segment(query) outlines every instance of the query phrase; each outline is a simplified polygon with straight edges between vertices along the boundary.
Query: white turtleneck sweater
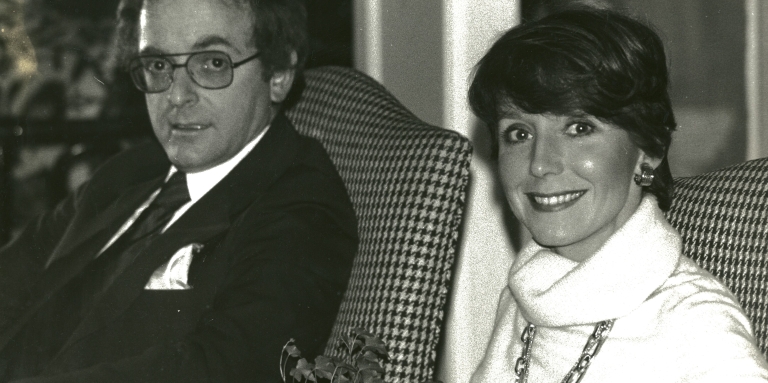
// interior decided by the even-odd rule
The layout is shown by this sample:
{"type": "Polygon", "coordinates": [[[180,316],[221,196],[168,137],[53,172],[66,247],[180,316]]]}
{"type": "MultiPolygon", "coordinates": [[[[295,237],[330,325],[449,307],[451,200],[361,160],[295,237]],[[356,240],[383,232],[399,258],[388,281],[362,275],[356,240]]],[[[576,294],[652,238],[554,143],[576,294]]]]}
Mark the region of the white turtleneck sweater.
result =
{"type": "Polygon", "coordinates": [[[646,196],[632,217],[597,252],[581,263],[571,261],[531,241],[520,253],[510,269],[508,287],[502,290],[492,336],[484,357],[471,382],[515,382],[514,366],[522,351],[521,334],[529,322],[537,325],[537,332],[532,346],[528,383],[559,383],[576,362],[596,323],[608,319],[617,319],[605,343],[587,371],[582,383],[642,382],[647,383],[680,382],[768,382],[768,363],[755,344],[750,323],[734,296],[712,275],[681,254],[681,240],[675,229],[668,224],[654,197],[646,196]]]}

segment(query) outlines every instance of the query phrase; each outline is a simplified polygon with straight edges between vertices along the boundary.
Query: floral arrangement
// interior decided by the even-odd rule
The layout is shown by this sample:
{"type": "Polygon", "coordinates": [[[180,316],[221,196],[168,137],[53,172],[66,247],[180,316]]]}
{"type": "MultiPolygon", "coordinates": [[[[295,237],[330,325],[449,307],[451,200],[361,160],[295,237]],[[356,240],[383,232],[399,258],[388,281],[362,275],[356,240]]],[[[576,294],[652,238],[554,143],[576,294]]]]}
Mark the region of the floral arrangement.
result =
{"type": "MultiPolygon", "coordinates": [[[[290,376],[291,382],[344,383],[384,383],[384,370],[381,363],[389,358],[385,343],[373,334],[362,328],[351,328],[348,334],[341,337],[338,342],[338,346],[344,357],[338,357],[316,356],[314,363],[308,362],[305,358],[301,358],[301,351],[296,347],[294,339],[290,339],[283,347],[280,360],[280,369],[283,382],[287,383],[290,376]],[[286,369],[290,360],[297,360],[295,367],[294,366],[286,376],[286,369]]],[[[439,381],[430,381],[425,383],[443,383],[439,381]]]]}
{"type": "Polygon", "coordinates": [[[296,347],[294,339],[290,339],[283,347],[280,360],[280,369],[283,382],[311,382],[348,383],[383,383],[384,371],[381,363],[388,358],[388,353],[385,343],[371,333],[361,328],[352,328],[347,335],[343,335],[338,341],[343,357],[316,356],[313,364],[301,357],[301,351],[296,347]],[[286,376],[288,361],[298,359],[295,365],[286,376]]]}

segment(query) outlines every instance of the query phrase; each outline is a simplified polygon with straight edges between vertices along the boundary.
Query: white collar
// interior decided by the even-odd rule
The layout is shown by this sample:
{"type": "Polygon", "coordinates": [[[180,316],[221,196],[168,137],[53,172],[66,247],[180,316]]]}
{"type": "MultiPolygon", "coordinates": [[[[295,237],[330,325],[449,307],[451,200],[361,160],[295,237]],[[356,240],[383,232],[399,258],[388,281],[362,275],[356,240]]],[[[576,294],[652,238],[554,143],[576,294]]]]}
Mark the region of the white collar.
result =
{"type": "MultiPolygon", "coordinates": [[[[209,169],[194,173],[188,173],[186,179],[191,201],[186,205],[190,206],[200,199],[226,176],[244,157],[248,155],[269,129],[269,124],[261,133],[247,144],[235,155],[226,161],[209,169]]],[[[178,170],[172,165],[166,180],[178,170]]]]}
{"type": "Polygon", "coordinates": [[[680,235],[667,222],[654,196],[645,196],[636,211],[621,228],[614,233],[599,250],[581,263],[574,262],[530,241],[520,253],[510,269],[508,284],[523,315],[530,322],[536,325],[554,327],[593,323],[603,320],[622,317],[636,308],[650,296],[673,272],[680,257],[681,242],[680,235]]]}

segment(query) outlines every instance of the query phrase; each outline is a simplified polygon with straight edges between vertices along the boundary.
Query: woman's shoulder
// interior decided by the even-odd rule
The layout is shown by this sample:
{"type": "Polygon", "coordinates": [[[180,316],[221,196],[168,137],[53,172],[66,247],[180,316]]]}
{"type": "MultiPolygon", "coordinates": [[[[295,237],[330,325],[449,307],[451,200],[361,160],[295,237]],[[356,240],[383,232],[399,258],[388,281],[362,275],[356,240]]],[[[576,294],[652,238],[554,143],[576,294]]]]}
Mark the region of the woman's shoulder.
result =
{"type": "Polygon", "coordinates": [[[768,364],[755,343],[751,323],[733,294],[715,277],[687,257],[681,257],[678,266],[662,286],[656,291],[651,299],[661,299],[663,303],[658,314],[656,333],[670,348],[677,357],[671,357],[678,366],[685,366],[689,379],[685,381],[709,382],[722,381],[764,381],[768,376],[768,364]]]}
{"type": "Polygon", "coordinates": [[[682,256],[677,266],[673,272],[654,294],[655,299],[660,299],[664,302],[661,314],[667,323],[676,323],[682,326],[691,328],[701,324],[711,329],[715,326],[725,326],[730,331],[752,337],[752,326],[736,297],[721,281],[687,257],[682,256]]]}

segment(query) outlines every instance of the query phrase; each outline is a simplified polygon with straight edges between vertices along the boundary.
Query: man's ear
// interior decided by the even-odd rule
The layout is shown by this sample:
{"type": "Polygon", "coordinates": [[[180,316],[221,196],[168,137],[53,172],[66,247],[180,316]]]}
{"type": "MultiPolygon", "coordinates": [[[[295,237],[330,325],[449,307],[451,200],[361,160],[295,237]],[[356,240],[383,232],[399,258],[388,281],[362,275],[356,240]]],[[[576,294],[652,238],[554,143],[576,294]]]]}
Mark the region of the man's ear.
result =
{"type": "Polygon", "coordinates": [[[270,80],[270,95],[272,103],[281,103],[287,96],[292,86],[295,75],[295,69],[297,62],[297,55],[294,50],[291,54],[291,67],[283,70],[275,71],[270,80]]]}

